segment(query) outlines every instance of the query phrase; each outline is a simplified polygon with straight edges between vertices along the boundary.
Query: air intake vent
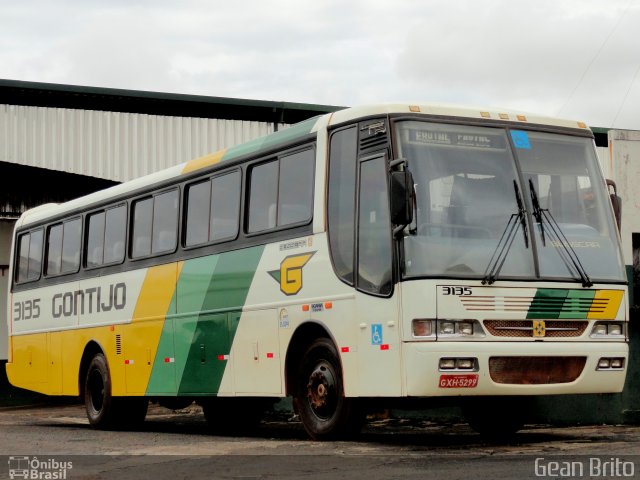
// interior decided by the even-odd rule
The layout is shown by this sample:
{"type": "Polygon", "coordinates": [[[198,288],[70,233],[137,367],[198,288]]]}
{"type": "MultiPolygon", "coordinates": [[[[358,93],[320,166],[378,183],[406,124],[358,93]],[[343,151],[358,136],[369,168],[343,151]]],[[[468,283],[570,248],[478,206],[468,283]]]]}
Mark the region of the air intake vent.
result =
{"type": "Polygon", "coordinates": [[[116,334],[116,354],[119,355],[122,353],[121,336],[120,334],[116,334]]]}
{"type": "Polygon", "coordinates": [[[388,143],[388,135],[385,120],[378,120],[365,124],[361,124],[360,131],[360,153],[366,153],[369,151],[379,150],[387,147],[388,143]]]}

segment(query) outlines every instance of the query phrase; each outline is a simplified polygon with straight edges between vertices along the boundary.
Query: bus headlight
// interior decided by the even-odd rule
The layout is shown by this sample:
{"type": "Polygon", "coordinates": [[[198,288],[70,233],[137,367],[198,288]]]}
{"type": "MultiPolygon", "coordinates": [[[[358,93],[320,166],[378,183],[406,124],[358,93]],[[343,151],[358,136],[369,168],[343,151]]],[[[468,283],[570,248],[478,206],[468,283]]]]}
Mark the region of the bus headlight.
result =
{"type": "Polygon", "coordinates": [[[439,324],[439,329],[438,333],[442,335],[454,335],[455,333],[455,323],[451,321],[441,321],[439,324]]]}
{"type": "Polygon", "coordinates": [[[473,322],[464,321],[459,323],[459,328],[458,330],[459,334],[464,335],[473,335],[474,328],[473,327],[473,322]]]}
{"type": "Polygon", "coordinates": [[[603,357],[598,360],[598,361],[596,370],[600,371],[605,370],[622,370],[624,367],[624,357],[615,357],[611,358],[603,357]]]}
{"type": "Polygon", "coordinates": [[[610,337],[619,338],[623,338],[625,334],[625,330],[624,326],[622,322],[597,322],[594,326],[591,333],[591,337],[610,338],[610,337]]]}
{"type": "Polygon", "coordinates": [[[471,340],[486,337],[480,323],[476,320],[467,319],[469,320],[436,320],[437,327],[436,329],[439,340],[471,340]]]}

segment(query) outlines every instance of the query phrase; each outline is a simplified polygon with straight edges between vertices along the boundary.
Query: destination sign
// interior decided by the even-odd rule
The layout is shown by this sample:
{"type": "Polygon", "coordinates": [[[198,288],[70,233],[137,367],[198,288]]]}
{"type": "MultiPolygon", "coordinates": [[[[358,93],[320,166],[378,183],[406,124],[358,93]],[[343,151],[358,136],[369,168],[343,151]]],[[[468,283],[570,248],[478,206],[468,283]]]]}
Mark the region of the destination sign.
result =
{"type": "Polygon", "coordinates": [[[409,142],[432,145],[439,145],[469,147],[487,149],[498,149],[502,150],[506,147],[504,135],[495,135],[466,133],[453,130],[452,131],[419,129],[408,129],[409,142]]]}

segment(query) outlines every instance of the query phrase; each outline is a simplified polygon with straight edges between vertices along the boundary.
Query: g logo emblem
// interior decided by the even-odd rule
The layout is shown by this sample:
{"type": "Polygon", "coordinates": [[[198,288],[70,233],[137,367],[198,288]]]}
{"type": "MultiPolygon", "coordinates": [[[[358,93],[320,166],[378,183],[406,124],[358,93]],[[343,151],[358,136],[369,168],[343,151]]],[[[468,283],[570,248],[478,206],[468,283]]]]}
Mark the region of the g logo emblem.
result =
{"type": "Polygon", "coordinates": [[[302,269],[304,266],[314,254],[316,252],[294,255],[286,257],[280,264],[280,269],[267,272],[280,284],[280,290],[286,295],[295,295],[303,288],[303,282],[302,269]]]}

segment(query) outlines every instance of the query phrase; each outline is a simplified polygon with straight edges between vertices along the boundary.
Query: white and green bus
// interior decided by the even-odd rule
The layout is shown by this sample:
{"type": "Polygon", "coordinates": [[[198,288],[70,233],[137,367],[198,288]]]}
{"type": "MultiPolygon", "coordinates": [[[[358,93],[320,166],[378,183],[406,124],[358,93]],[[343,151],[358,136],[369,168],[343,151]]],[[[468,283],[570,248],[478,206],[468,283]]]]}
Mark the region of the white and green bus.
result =
{"type": "Polygon", "coordinates": [[[537,395],[621,392],[627,368],[627,285],[612,205],[598,165],[591,131],[583,123],[501,111],[458,109],[429,105],[384,105],[343,110],[305,121],[281,132],[59,205],[45,205],[26,212],[16,224],[12,253],[8,319],[9,345],[8,377],[13,385],[51,395],[79,395],[85,402],[89,423],[100,428],[120,427],[144,420],[149,399],[173,406],[195,401],[202,405],[208,422],[220,426],[254,420],[265,404],[290,395],[306,431],[315,439],[334,438],[358,430],[369,405],[392,405],[423,399],[463,400],[471,425],[481,432],[512,432],[521,426],[519,402],[537,395]]]}

